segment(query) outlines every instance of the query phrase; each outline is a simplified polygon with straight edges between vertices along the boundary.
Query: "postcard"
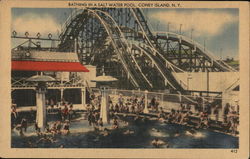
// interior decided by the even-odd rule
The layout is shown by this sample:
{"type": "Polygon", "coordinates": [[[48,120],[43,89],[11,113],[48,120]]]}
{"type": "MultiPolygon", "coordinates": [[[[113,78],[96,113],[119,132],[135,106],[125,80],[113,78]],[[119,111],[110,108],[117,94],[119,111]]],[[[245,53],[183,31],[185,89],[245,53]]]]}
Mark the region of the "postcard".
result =
{"type": "Polygon", "coordinates": [[[230,158],[248,158],[249,146],[249,6],[247,2],[138,1],[66,1],[58,0],[48,1],[44,0],[20,1],[11,0],[7,1],[0,1],[1,13],[0,29],[1,33],[0,47],[1,89],[1,116],[0,157],[14,157],[18,158],[43,157],[53,158],[57,157],[72,158],[230,158]]]}

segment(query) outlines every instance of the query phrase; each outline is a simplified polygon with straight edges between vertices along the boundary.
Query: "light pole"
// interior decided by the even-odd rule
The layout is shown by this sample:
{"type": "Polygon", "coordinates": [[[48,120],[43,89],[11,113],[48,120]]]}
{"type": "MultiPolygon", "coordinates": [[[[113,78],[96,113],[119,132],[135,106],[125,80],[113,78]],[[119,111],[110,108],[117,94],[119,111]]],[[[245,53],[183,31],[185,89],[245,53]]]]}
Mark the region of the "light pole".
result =
{"type": "Polygon", "coordinates": [[[44,131],[46,124],[46,109],[45,94],[47,90],[46,82],[51,82],[55,81],[55,79],[49,76],[47,76],[42,74],[40,75],[36,75],[29,78],[25,81],[35,82],[37,83],[36,90],[36,100],[37,110],[36,121],[38,125],[39,128],[43,131],[44,131]]]}
{"type": "Polygon", "coordinates": [[[193,40],[193,34],[192,34],[194,30],[195,29],[191,28],[191,40],[193,40]]]}
{"type": "Polygon", "coordinates": [[[220,60],[222,60],[222,53],[223,49],[221,47],[220,49],[220,60]]]}
{"type": "Polygon", "coordinates": [[[187,79],[187,90],[189,90],[189,80],[192,79],[192,75],[190,74],[188,74],[187,79]]]}
{"type": "Polygon", "coordinates": [[[159,31],[159,27],[160,21],[157,21],[157,31],[159,31]]]}
{"type": "Polygon", "coordinates": [[[98,83],[101,85],[100,87],[102,99],[101,97],[101,102],[100,119],[101,117],[104,124],[109,124],[109,106],[108,89],[108,84],[112,82],[117,81],[117,79],[113,77],[109,76],[106,76],[104,70],[104,66],[103,69],[103,75],[101,76],[96,77],[96,78],[90,81],[98,83]]]}
{"type": "Polygon", "coordinates": [[[143,111],[145,113],[149,113],[148,106],[148,92],[149,91],[145,90],[145,107],[143,111]]]}
{"type": "Polygon", "coordinates": [[[182,28],[182,24],[180,24],[180,29],[179,30],[180,36],[182,34],[181,30],[182,28]]]}
{"type": "Polygon", "coordinates": [[[206,42],[206,38],[204,38],[204,50],[205,52],[206,42]]]}
{"type": "Polygon", "coordinates": [[[207,96],[209,96],[209,70],[207,68],[207,96]]]}
{"type": "Polygon", "coordinates": [[[168,22],[167,27],[169,33],[170,30],[170,24],[172,23],[168,22]]]}

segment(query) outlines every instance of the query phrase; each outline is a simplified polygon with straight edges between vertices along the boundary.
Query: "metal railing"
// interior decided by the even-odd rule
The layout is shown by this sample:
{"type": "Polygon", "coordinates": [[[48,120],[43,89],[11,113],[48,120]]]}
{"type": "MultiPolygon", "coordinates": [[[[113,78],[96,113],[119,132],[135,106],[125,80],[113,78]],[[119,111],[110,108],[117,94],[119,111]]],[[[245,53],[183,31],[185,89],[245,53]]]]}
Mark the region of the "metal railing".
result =
{"type": "MultiPolygon", "coordinates": [[[[63,81],[59,80],[55,82],[47,82],[47,87],[50,88],[67,88],[71,87],[73,88],[84,87],[85,85],[82,79],[78,76],[74,77],[70,77],[68,81],[63,81]]],[[[12,83],[11,85],[12,89],[17,89],[23,88],[21,89],[35,88],[36,85],[38,85],[34,82],[27,81],[28,77],[26,78],[12,78],[12,83]]]]}
{"type": "MultiPolygon", "coordinates": [[[[169,112],[174,109],[175,110],[183,110],[190,111],[194,114],[198,114],[203,111],[206,111],[209,115],[209,117],[213,120],[224,121],[226,116],[231,112],[236,112],[237,115],[239,115],[239,107],[237,103],[229,105],[228,101],[232,100],[216,96],[204,96],[190,95],[174,94],[170,94],[172,93],[161,91],[163,92],[152,92],[137,90],[125,90],[113,89],[109,89],[108,92],[113,104],[119,103],[118,102],[118,98],[122,98],[124,102],[125,103],[131,99],[132,98],[136,98],[141,99],[147,95],[147,102],[149,107],[151,106],[151,102],[154,97],[156,99],[155,100],[158,104],[158,108],[162,107],[165,112],[169,112]]],[[[101,95],[100,90],[98,89],[92,89],[92,91],[96,96],[101,95]]],[[[153,112],[156,113],[158,112],[153,112]]]]}

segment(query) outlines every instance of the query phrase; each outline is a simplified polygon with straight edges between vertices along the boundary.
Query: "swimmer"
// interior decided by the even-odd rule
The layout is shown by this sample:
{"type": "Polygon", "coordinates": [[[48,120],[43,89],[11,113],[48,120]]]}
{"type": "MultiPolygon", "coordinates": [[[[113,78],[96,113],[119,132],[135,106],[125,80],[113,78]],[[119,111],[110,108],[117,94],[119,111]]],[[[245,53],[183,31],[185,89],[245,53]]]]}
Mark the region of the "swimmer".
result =
{"type": "Polygon", "coordinates": [[[15,128],[15,129],[19,134],[20,136],[24,136],[23,130],[21,124],[17,124],[15,128]]]}
{"type": "Polygon", "coordinates": [[[103,128],[103,122],[101,117],[98,121],[99,129],[102,130],[103,128]]]}
{"type": "Polygon", "coordinates": [[[38,123],[36,122],[34,126],[36,133],[38,131],[39,127],[38,128],[38,123]]]}
{"type": "Polygon", "coordinates": [[[56,131],[59,135],[61,132],[61,130],[62,126],[61,121],[58,121],[56,125],[56,131]]]}
{"type": "Polygon", "coordinates": [[[62,134],[64,135],[68,135],[70,133],[69,128],[69,121],[67,119],[66,122],[63,127],[62,134]]]}
{"type": "Polygon", "coordinates": [[[119,126],[117,119],[114,119],[113,122],[113,126],[112,127],[113,129],[117,129],[119,126]]]}
{"type": "Polygon", "coordinates": [[[16,130],[20,130],[21,128],[21,124],[17,124],[15,128],[16,130]]]}
{"type": "Polygon", "coordinates": [[[129,124],[130,123],[125,121],[125,125],[128,126],[129,124]]]}
{"type": "Polygon", "coordinates": [[[152,131],[156,131],[158,129],[152,128],[152,131]]]}
{"type": "Polygon", "coordinates": [[[186,131],[186,135],[193,136],[197,133],[194,129],[193,129],[186,131]]]}
{"type": "Polygon", "coordinates": [[[129,130],[125,130],[127,131],[123,132],[124,135],[134,134],[134,131],[130,130],[132,131],[129,130]]]}
{"type": "Polygon", "coordinates": [[[25,133],[27,131],[28,123],[27,119],[25,118],[23,118],[21,122],[21,129],[24,129],[25,133]]]}
{"type": "Polygon", "coordinates": [[[22,127],[19,131],[20,136],[22,136],[23,138],[24,134],[22,129],[22,127]]]}
{"type": "Polygon", "coordinates": [[[156,138],[150,143],[156,148],[160,148],[161,146],[166,145],[168,148],[168,144],[162,140],[160,140],[157,138],[156,138]]]}
{"type": "Polygon", "coordinates": [[[50,133],[49,124],[47,122],[45,127],[46,133],[50,133]]]}
{"type": "Polygon", "coordinates": [[[110,134],[108,129],[106,128],[104,128],[104,131],[100,133],[100,134],[104,136],[108,136],[110,134]]]}
{"type": "Polygon", "coordinates": [[[56,122],[55,122],[50,129],[50,131],[52,134],[56,134],[57,132],[56,128],[57,124],[56,122]]]}
{"type": "Polygon", "coordinates": [[[160,130],[155,128],[152,128],[152,131],[160,132],[160,130]]]}
{"type": "Polygon", "coordinates": [[[155,138],[151,143],[155,148],[159,148],[159,145],[157,144],[158,140],[158,138],[155,138]]]}
{"type": "Polygon", "coordinates": [[[49,137],[45,134],[44,133],[42,138],[41,138],[36,142],[37,144],[41,142],[44,143],[53,143],[58,142],[51,137],[49,137]]]}
{"type": "Polygon", "coordinates": [[[163,123],[165,123],[167,121],[163,118],[159,118],[159,121],[163,123]]]}

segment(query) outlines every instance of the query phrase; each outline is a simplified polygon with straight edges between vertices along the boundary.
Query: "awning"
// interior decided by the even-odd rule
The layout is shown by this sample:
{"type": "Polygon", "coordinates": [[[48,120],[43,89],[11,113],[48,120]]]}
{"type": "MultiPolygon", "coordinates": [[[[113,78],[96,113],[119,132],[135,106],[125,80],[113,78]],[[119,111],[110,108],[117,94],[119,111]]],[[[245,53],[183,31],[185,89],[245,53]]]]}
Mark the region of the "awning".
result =
{"type": "Polygon", "coordinates": [[[15,71],[50,71],[67,72],[89,72],[89,71],[86,67],[82,65],[78,62],[64,62],[46,61],[12,61],[12,70],[15,71]]]}

